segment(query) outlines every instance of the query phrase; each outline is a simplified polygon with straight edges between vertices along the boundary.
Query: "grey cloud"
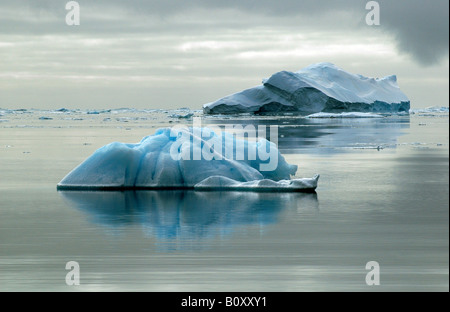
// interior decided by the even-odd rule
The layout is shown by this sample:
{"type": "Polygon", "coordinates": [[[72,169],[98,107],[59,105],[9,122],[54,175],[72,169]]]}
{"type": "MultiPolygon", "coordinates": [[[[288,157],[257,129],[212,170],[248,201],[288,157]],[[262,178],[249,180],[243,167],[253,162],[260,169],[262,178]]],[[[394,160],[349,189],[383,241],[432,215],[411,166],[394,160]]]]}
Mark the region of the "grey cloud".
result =
{"type": "MultiPolygon", "coordinates": [[[[364,24],[366,0],[338,0],[334,1],[318,0],[313,1],[289,0],[280,1],[264,0],[172,0],[168,1],[120,0],[78,0],[82,10],[82,27],[76,29],[78,34],[97,35],[118,35],[130,33],[142,33],[146,34],[159,33],[200,34],[206,32],[220,31],[224,29],[237,31],[255,27],[284,27],[301,31],[333,30],[351,31],[347,28],[352,24],[354,31],[363,31],[370,27],[364,24]],[[227,10],[235,10],[240,15],[223,14],[227,10]]],[[[381,24],[377,30],[393,35],[401,52],[411,55],[422,64],[433,64],[448,54],[448,17],[449,2],[445,0],[435,0],[431,1],[419,0],[402,1],[380,0],[381,14],[381,24]]],[[[75,31],[64,24],[66,0],[15,0],[17,1],[0,1],[0,34],[17,33],[31,34],[70,33],[75,31]],[[17,11],[22,14],[10,14],[17,11]]]]}
{"type": "Polygon", "coordinates": [[[435,63],[444,56],[448,55],[449,49],[449,2],[446,0],[425,1],[421,0],[411,0],[406,2],[394,1],[386,1],[380,2],[381,12],[381,24],[385,23],[395,35],[400,50],[412,55],[423,64],[428,65],[435,63]]]}

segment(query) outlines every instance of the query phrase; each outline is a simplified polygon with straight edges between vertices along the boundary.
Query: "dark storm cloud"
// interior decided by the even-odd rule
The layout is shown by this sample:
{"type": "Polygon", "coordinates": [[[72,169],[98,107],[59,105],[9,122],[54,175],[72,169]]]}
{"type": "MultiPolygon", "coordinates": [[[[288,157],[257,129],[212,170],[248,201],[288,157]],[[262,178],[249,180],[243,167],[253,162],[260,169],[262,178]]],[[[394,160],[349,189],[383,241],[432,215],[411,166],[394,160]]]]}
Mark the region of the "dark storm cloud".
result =
{"type": "MultiPolygon", "coordinates": [[[[268,0],[178,0],[156,1],[132,0],[128,1],[118,0],[78,0],[82,10],[82,26],[76,32],[88,34],[106,34],[117,35],[123,33],[162,33],[166,32],[195,33],[207,31],[220,31],[224,29],[242,29],[246,27],[295,27],[304,31],[347,29],[348,21],[341,20],[353,17],[355,26],[359,31],[370,27],[364,24],[366,0],[338,0],[334,1],[318,0],[311,1],[291,0],[276,1],[268,0]],[[220,12],[233,9],[241,14],[233,19],[229,14],[224,18],[220,12]],[[342,16],[342,12],[349,13],[342,16]]],[[[381,16],[381,24],[377,30],[393,35],[400,51],[413,56],[422,64],[433,64],[448,54],[448,17],[449,2],[445,0],[412,0],[406,1],[380,0],[381,16]]],[[[69,32],[64,23],[66,0],[18,0],[0,2],[0,34],[41,34],[69,32]]]]}
{"type": "Polygon", "coordinates": [[[411,54],[423,64],[431,64],[436,62],[443,56],[448,55],[449,47],[449,1],[445,0],[428,1],[418,0],[411,0],[407,1],[380,1],[380,5],[382,10],[381,23],[385,23],[387,30],[393,32],[396,37],[399,49],[405,52],[411,54]]]}

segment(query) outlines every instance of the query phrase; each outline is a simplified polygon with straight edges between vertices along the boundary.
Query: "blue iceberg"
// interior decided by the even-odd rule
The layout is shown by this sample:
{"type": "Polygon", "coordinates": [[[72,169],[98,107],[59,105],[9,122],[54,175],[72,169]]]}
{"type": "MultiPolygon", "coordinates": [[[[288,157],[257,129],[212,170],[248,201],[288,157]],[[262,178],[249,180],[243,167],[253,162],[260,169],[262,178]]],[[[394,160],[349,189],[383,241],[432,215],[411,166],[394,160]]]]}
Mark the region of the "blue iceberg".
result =
{"type": "Polygon", "coordinates": [[[263,79],[262,84],[225,97],[204,105],[202,110],[207,114],[270,113],[296,112],[300,114],[309,114],[321,112],[335,113],[348,112],[364,112],[385,113],[408,112],[410,108],[410,102],[406,95],[401,91],[397,83],[397,77],[393,75],[382,78],[372,78],[347,72],[330,63],[320,63],[311,65],[296,72],[284,71],[277,72],[267,79],[263,79]]]}
{"type": "Polygon", "coordinates": [[[158,129],[154,135],[145,137],[139,143],[131,144],[115,142],[102,147],[73,170],[58,183],[57,189],[100,189],[104,190],[127,189],[183,189],[188,188],[202,190],[215,190],[220,189],[262,191],[313,191],[317,186],[319,176],[303,179],[290,179],[297,172],[297,165],[289,165],[273,143],[263,138],[256,140],[241,140],[232,134],[225,132],[217,133],[208,128],[188,127],[158,129]]]}

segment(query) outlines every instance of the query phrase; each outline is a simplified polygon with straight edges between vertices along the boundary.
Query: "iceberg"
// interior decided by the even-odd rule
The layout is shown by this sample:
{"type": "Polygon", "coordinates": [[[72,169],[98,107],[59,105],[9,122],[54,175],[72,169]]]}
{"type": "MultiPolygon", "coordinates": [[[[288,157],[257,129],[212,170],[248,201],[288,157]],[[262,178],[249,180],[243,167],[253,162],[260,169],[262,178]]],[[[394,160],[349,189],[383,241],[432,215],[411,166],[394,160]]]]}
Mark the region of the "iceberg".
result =
{"type": "Polygon", "coordinates": [[[396,76],[392,75],[382,78],[372,78],[347,72],[330,63],[317,63],[304,68],[296,72],[281,71],[262,81],[262,85],[256,86],[203,105],[204,114],[276,113],[293,112],[301,114],[311,114],[321,112],[333,113],[350,112],[368,112],[379,113],[408,112],[410,108],[410,102],[406,95],[399,89],[396,76]]]}
{"type": "Polygon", "coordinates": [[[154,134],[143,138],[140,143],[130,144],[114,142],[100,148],[63,178],[56,186],[61,190],[80,190],[153,189],[186,189],[209,190],[213,189],[270,191],[274,190],[287,191],[312,191],[316,189],[319,175],[306,179],[290,179],[297,172],[297,165],[289,165],[273,143],[263,138],[256,140],[242,140],[227,132],[217,133],[208,128],[188,127],[159,128],[154,134]]]}
{"type": "Polygon", "coordinates": [[[171,118],[186,119],[190,118],[195,114],[193,113],[187,113],[183,114],[172,114],[167,117],[171,118]]]}

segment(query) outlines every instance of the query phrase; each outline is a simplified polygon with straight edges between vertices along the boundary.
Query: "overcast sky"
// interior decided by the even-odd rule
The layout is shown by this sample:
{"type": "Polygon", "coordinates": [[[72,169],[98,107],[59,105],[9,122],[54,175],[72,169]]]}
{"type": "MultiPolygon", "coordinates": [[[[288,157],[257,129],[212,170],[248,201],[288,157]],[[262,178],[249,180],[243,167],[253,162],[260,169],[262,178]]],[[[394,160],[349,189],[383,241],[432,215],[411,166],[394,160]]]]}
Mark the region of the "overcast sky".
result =
{"type": "Polygon", "coordinates": [[[260,84],[261,79],[281,70],[296,71],[312,63],[331,62],[350,72],[375,77],[397,74],[399,86],[410,99],[412,108],[449,105],[449,2],[445,0],[380,0],[380,26],[368,26],[365,21],[367,1],[349,0],[238,0],[164,0],[158,1],[80,0],[80,26],[66,25],[66,0],[0,0],[0,108],[111,108],[124,107],[147,108],[167,108],[188,107],[200,110],[203,104],[232,93],[260,84]]]}

